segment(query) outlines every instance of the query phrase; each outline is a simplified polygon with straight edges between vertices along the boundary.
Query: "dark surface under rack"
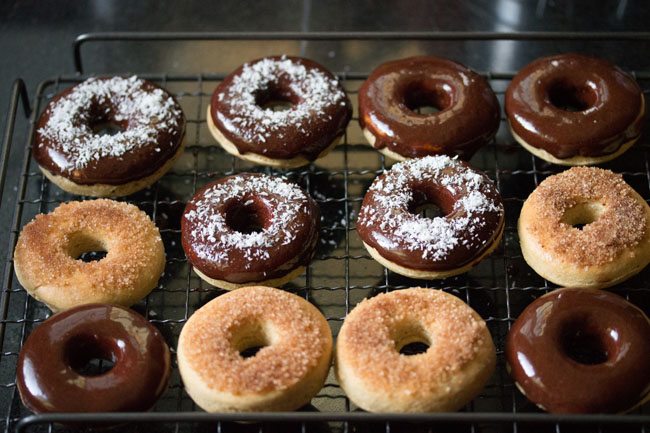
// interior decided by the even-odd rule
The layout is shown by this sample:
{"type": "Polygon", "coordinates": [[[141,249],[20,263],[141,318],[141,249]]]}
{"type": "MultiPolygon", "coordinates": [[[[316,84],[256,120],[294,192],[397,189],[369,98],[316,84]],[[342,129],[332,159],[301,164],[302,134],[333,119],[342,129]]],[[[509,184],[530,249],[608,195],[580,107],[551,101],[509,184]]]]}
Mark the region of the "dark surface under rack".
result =
{"type": "MultiPolygon", "coordinates": [[[[496,181],[506,205],[506,226],[503,244],[488,258],[466,274],[440,281],[416,281],[389,272],[369,257],[355,231],[356,216],[365,190],[389,162],[365,144],[356,121],[356,90],[369,71],[353,72],[337,70],[355,105],[355,117],[348,128],[344,143],[323,159],[308,167],[280,172],[235,159],[216,146],[204,122],[210,94],[223,75],[138,75],[154,80],[174,94],[184,108],[188,122],[186,151],[171,171],[152,187],[123,199],[148,212],[160,229],[167,251],[167,267],[158,287],[143,301],[134,307],[162,331],[173,350],[184,322],[195,310],[223,292],[204,284],[190,269],[180,245],[179,219],[185,203],[197,188],[216,177],[244,171],[254,171],[285,175],[309,191],[321,207],[323,218],[320,243],[315,259],[304,275],[284,287],[314,303],[326,316],[335,336],[348,312],[363,298],[385,291],[420,285],[445,290],[463,299],[486,319],[498,350],[498,365],[494,376],[479,396],[460,412],[451,414],[381,415],[362,413],[347,399],[331,374],[310,407],[294,413],[268,414],[206,414],[197,409],[183,389],[175,362],[168,390],[150,413],[138,414],[32,415],[21,405],[15,385],[15,368],[18,352],[28,333],[50,314],[48,309],[28,296],[15,279],[10,252],[4,264],[0,308],[0,429],[4,431],[65,431],[70,429],[54,422],[97,421],[126,423],[118,431],[203,432],[379,432],[412,431],[515,432],[606,431],[645,432],[650,426],[650,408],[648,404],[625,416],[584,415],[558,416],[541,413],[519,393],[506,372],[503,354],[504,338],[512,322],[531,301],[555,287],[535,274],[522,259],[515,226],[522,202],[541,180],[564,169],[534,157],[514,142],[504,121],[495,140],[480,151],[471,161],[496,181]]],[[[0,168],[0,191],[7,190],[0,203],[15,207],[13,222],[5,232],[8,251],[13,250],[20,228],[37,214],[50,211],[63,202],[80,199],[57,188],[42,176],[29,152],[35,121],[49,99],[57,92],[86,78],[81,75],[54,78],[39,84],[31,108],[22,82],[16,82],[8,115],[0,168]],[[18,178],[7,178],[10,147],[25,153],[18,178]],[[27,116],[27,143],[14,140],[14,122],[20,118],[21,99],[27,116]]],[[[284,34],[177,34],[171,33],[123,34],[82,35],[73,46],[78,73],[82,71],[81,45],[111,42],[270,40],[294,41],[301,44],[311,41],[334,40],[346,45],[349,41],[424,41],[462,44],[480,41],[526,41],[533,44],[545,41],[602,41],[607,44],[637,43],[639,57],[646,56],[650,33],[551,34],[437,33],[399,34],[388,33],[284,34]]],[[[650,135],[646,133],[632,149],[618,159],[603,166],[620,173],[645,198],[650,199],[650,135]]],[[[650,273],[649,269],[612,290],[650,313],[650,273]]],[[[513,71],[492,70],[484,73],[501,101],[513,71]]],[[[633,71],[647,96],[650,85],[650,71],[633,71]]],[[[556,45],[543,54],[557,52],[556,45]]],[[[305,45],[297,45],[303,54],[305,45]]]]}

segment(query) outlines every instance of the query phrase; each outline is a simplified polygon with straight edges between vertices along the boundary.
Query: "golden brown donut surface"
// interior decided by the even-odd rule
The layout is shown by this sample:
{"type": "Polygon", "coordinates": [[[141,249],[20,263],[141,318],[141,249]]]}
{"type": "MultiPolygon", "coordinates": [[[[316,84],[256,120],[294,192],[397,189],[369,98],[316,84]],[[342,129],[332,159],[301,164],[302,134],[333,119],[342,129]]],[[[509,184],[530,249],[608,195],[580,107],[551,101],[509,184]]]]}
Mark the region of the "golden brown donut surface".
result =
{"type": "Polygon", "coordinates": [[[179,103],[163,89],[151,82],[133,76],[128,78],[116,77],[91,78],[56,95],[49,103],[39,119],[33,149],[34,157],[40,166],[77,184],[90,185],[94,184],[121,185],[152,175],[170,159],[175,157],[182,144],[185,132],[185,118],[179,103]],[[113,127],[115,134],[99,134],[98,129],[113,127]]]}
{"type": "Polygon", "coordinates": [[[536,60],[525,67],[514,77],[506,92],[505,108],[512,131],[529,145],[547,151],[556,158],[563,159],[579,156],[600,156],[614,153],[624,144],[640,136],[644,115],[644,99],[640,88],[632,77],[608,61],[593,57],[572,53],[547,57],[536,60]]]}
{"type": "Polygon", "coordinates": [[[605,287],[627,278],[643,269],[650,260],[650,208],[640,196],[623,180],[622,176],[607,170],[591,167],[575,167],[544,180],[531,194],[523,205],[519,221],[519,235],[524,258],[540,275],[560,285],[578,287],[605,287]]]}
{"type": "Polygon", "coordinates": [[[445,292],[433,289],[411,288],[378,295],[360,302],[346,318],[337,339],[336,358],[336,370],[339,381],[349,397],[363,409],[375,412],[420,412],[457,410],[478,394],[493,371],[496,363],[495,349],[486,324],[479,315],[461,300],[445,292]],[[413,342],[425,343],[429,346],[426,352],[409,356],[400,353],[400,349],[413,342]]]}
{"type": "Polygon", "coordinates": [[[468,160],[479,147],[491,140],[499,127],[500,113],[498,101],[488,84],[480,75],[455,62],[445,59],[425,56],[413,57],[385,63],[374,70],[359,90],[359,121],[362,128],[366,129],[375,136],[374,147],[380,149],[386,148],[406,158],[411,158],[437,154],[457,155],[468,160]],[[415,108],[428,105],[436,107],[440,112],[428,114],[418,114],[415,108]]]}
{"type": "Polygon", "coordinates": [[[525,309],[510,329],[506,344],[506,356],[511,375],[525,395],[544,410],[557,413],[594,413],[605,412],[614,413],[628,411],[648,397],[650,386],[650,344],[650,322],[641,310],[615,294],[600,290],[586,289],[559,289],[537,299],[525,309]]]}
{"type": "Polygon", "coordinates": [[[255,60],[240,67],[225,78],[214,91],[211,102],[211,116],[215,126],[238,150],[240,154],[252,153],[279,160],[287,160],[301,156],[310,161],[314,160],[338,137],[342,136],[352,114],[351,104],[342,86],[336,77],[323,66],[309,59],[286,56],[274,56],[255,60]],[[274,110],[265,105],[280,101],[291,104],[286,110],[274,110]]]}
{"type": "Polygon", "coordinates": [[[55,311],[86,303],[111,303],[129,306],[146,296],[156,285],[165,265],[164,247],[158,229],[148,216],[134,205],[105,199],[60,204],[52,213],[38,215],[21,230],[14,255],[16,274],[21,284],[31,295],[45,303],[55,311]],[[78,259],[82,252],[107,251],[105,258],[97,261],[85,262],[78,259]]]}
{"type": "Polygon", "coordinates": [[[178,350],[179,368],[189,394],[198,405],[209,411],[294,410],[307,403],[322,387],[331,359],[332,337],[327,321],[313,305],[298,296],[276,289],[260,286],[254,286],[227,293],[215,299],[195,312],[184,327],[180,336],[178,350]],[[240,353],[252,347],[261,347],[254,356],[245,357],[240,353]]]}

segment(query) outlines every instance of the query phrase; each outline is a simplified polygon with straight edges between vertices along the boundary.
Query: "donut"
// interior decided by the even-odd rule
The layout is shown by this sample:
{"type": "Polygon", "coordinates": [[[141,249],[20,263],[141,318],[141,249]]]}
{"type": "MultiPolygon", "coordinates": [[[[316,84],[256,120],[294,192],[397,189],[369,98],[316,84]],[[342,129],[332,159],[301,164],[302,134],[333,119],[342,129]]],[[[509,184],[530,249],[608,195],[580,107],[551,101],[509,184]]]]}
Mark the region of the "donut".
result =
{"type": "Polygon", "coordinates": [[[534,155],[549,162],[562,165],[586,165],[597,164],[614,159],[630,148],[640,135],[645,114],[645,105],[643,93],[634,78],[606,60],[572,53],[537,59],[523,68],[513,79],[507,89],[505,99],[505,109],[512,134],[516,141],[534,155]]]}
{"type": "Polygon", "coordinates": [[[306,165],[326,155],[339,142],[352,115],[351,104],[339,80],[320,64],[304,58],[283,56],[261,58],[244,64],[225,78],[214,91],[207,114],[208,127],[217,142],[229,153],[239,158],[259,164],[277,167],[290,168],[306,165]],[[276,109],[283,104],[285,109],[276,109]]]}
{"type": "Polygon", "coordinates": [[[65,412],[137,412],[149,410],[166,389],[170,371],[170,353],[168,347],[159,331],[140,315],[124,307],[105,304],[86,304],[54,315],[42,323],[29,335],[18,356],[16,384],[23,404],[34,413],[65,412]],[[98,373],[87,370],[93,358],[109,361],[113,364],[110,370],[98,373]]]}
{"type": "Polygon", "coordinates": [[[309,403],[323,386],[330,366],[332,347],[332,337],[327,321],[319,311],[307,301],[295,295],[271,287],[251,286],[219,296],[202,307],[192,315],[181,331],[177,352],[178,365],[185,389],[195,403],[208,412],[285,411],[295,410],[309,403]]]}
{"type": "Polygon", "coordinates": [[[369,412],[437,412],[458,410],[475,397],[482,389],[496,367],[496,353],[492,339],[485,323],[478,314],[458,298],[439,290],[419,288],[410,288],[379,295],[362,301],[346,317],[337,338],[335,357],[335,372],[339,383],[349,398],[359,407],[369,412]],[[399,353],[406,346],[415,342],[428,345],[426,352],[410,355],[399,353]]]}
{"type": "Polygon", "coordinates": [[[181,219],[181,238],[184,251],[195,272],[209,284],[228,290],[236,289],[253,283],[280,286],[300,275],[312,259],[317,242],[320,223],[320,211],[314,200],[298,186],[281,178],[261,174],[243,173],[220,179],[206,185],[198,191],[188,203],[181,219]]]}
{"type": "Polygon", "coordinates": [[[526,308],[512,326],[507,337],[505,350],[508,370],[520,391],[530,400],[543,410],[554,413],[612,413],[627,412],[647,400],[650,395],[650,349],[650,321],[642,311],[618,295],[602,290],[565,288],[553,291],[537,299],[526,308]]]}
{"type": "Polygon", "coordinates": [[[182,154],[186,122],[180,105],[169,93],[151,82],[133,76],[129,78],[115,77],[91,78],[60,93],[51,100],[37,122],[35,139],[32,151],[35,159],[44,175],[63,190],[74,194],[99,197],[120,196],[131,194],[152,184],[171,168],[175,160],[182,154]]]}
{"type": "Polygon", "coordinates": [[[63,203],[50,213],[38,215],[21,230],[14,253],[14,269],[19,282],[32,297],[44,303],[54,311],[63,310],[83,304],[94,303],[108,303],[130,306],[148,295],[156,286],[165,266],[165,253],[159,230],[146,214],[133,205],[106,199],[63,203]],[[86,262],[79,258],[84,252],[105,251],[107,256],[99,260],[86,262]]]}
{"type": "Polygon", "coordinates": [[[590,288],[600,288],[609,287],[621,282],[640,272],[650,261],[650,208],[643,198],[626,183],[621,176],[608,170],[591,167],[574,167],[559,174],[548,177],[535,189],[523,204],[518,223],[518,234],[524,259],[535,272],[544,278],[560,286],[590,288]]]}
{"type": "Polygon", "coordinates": [[[503,233],[504,221],[504,207],[499,193],[493,182],[485,175],[462,161],[442,155],[409,160],[397,164],[374,180],[363,200],[356,226],[357,232],[371,256],[382,265],[396,273],[413,278],[426,279],[444,278],[466,272],[493,251],[499,243],[503,233]],[[417,210],[428,203],[434,203],[441,212],[440,216],[428,218],[417,214],[417,210]]]}
{"type": "Polygon", "coordinates": [[[388,62],[377,67],[359,89],[359,122],[368,143],[385,155],[400,161],[411,158],[442,154],[459,156],[467,160],[482,146],[491,140],[497,132],[500,122],[500,108],[497,98],[484,78],[460,64],[443,58],[420,56],[388,62]],[[434,107],[438,112],[420,114],[418,109],[425,106],[434,107]]]}

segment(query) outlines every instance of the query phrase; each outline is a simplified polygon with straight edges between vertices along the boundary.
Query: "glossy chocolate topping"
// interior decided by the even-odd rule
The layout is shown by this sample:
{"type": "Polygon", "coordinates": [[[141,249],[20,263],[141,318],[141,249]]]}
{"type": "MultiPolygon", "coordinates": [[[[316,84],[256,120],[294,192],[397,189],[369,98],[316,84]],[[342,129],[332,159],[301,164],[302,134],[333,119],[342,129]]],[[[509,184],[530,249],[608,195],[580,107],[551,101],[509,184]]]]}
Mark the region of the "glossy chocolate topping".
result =
{"type": "Polygon", "coordinates": [[[318,205],[301,188],[283,179],[260,174],[244,173],[223,178],[209,184],[198,191],[187,205],[181,221],[182,245],[190,263],[210,278],[236,283],[258,282],[283,276],[295,269],[310,262],[317,242],[320,219],[318,205]]]}
{"type": "Polygon", "coordinates": [[[104,304],[90,304],[71,309],[53,316],[37,327],[29,336],[19,354],[17,366],[17,386],[23,403],[35,413],[50,412],[90,412],[145,411],[150,409],[165,389],[170,371],[170,352],[160,332],[141,316],[126,308],[104,304]],[[87,375],[77,372],[93,358],[107,359],[115,363],[109,371],[96,375],[87,375]]]}
{"type": "Polygon", "coordinates": [[[615,413],[629,410],[646,397],[650,389],[650,322],[641,310],[613,293],[591,289],[559,289],[534,301],[523,312],[511,328],[506,341],[506,356],[511,375],[529,399],[550,413],[593,413],[602,412],[615,413]]]}
{"type": "Polygon", "coordinates": [[[525,67],[514,77],[506,92],[505,108],[512,130],[528,144],[545,150],[558,158],[568,158],[576,156],[599,156],[613,153],[626,143],[640,135],[644,114],[644,104],[641,89],[632,77],[608,61],[578,54],[562,54],[536,60],[525,67]]]}
{"type": "Polygon", "coordinates": [[[384,258],[407,268],[428,271],[448,270],[459,268],[475,259],[492,244],[502,231],[504,216],[503,204],[496,186],[486,175],[472,168],[464,162],[444,156],[430,156],[396,164],[388,171],[376,178],[363,200],[356,227],[359,235],[365,243],[377,250],[384,258]],[[434,203],[441,211],[441,216],[428,218],[417,214],[417,209],[425,203],[434,203]]]}
{"type": "Polygon", "coordinates": [[[351,104],[338,80],[325,68],[316,62],[303,58],[282,56],[263,58],[244,64],[224,79],[214,91],[211,102],[211,114],[213,122],[223,135],[235,145],[240,153],[253,153],[276,159],[289,159],[300,156],[313,161],[338,137],[343,135],[352,114],[351,104]],[[274,111],[268,104],[280,102],[291,105],[286,110],[274,111]]]}
{"type": "Polygon", "coordinates": [[[438,154],[457,155],[468,160],[479,147],[485,144],[495,135],[500,123],[500,113],[498,101],[486,80],[476,73],[453,61],[434,57],[412,57],[385,63],[374,70],[359,90],[359,121],[362,128],[367,128],[376,138],[374,147],[388,149],[408,158],[438,154]],[[419,114],[414,110],[423,106],[432,106],[440,111],[430,114],[419,114]]]}
{"type": "Polygon", "coordinates": [[[110,78],[91,78],[56,95],[49,103],[39,119],[33,150],[34,157],[40,166],[57,175],[62,176],[78,184],[101,184],[120,185],[146,177],[154,173],[176,154],[182,143],[185,132],[185,119],[180,106],[172,96],[153,83],[133,77],[129,78],[114,77],[110,78]]]}

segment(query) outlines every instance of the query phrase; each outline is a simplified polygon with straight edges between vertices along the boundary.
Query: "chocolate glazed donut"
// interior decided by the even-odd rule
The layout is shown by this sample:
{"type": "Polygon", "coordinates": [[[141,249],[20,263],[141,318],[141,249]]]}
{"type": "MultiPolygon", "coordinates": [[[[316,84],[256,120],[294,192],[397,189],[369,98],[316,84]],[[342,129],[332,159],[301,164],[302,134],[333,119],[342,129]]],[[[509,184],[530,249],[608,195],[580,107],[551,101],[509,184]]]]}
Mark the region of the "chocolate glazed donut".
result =
{"type": "Polygon", "coordinates": [[[650,322],[641,310],[613,293],[592,289],[559,289],[539,298],[528,306],[513,325],[508,335],[506,343],[506,356],[510,372],[518,387],[530,400],[548,412],[563,413],[625,412],[630,410],[648,398],[650,387],[650,322]]]}
{"type": "Polygon", "coordinates": [[[492,139],[498,129],[500,121],[500,111],[497,99],[485,79],[462,65],[446,59],[431,57],[412,57],[385,63],[374,70],[359,90],[359,122],[370,144],[392,157],[400,160],[437,154],[457,155],[468,160],[480,147],[492,139]],[[414,110],[423,106],[432,106],[440,111],[430,114],[420,114],[414,110]]]}
{"type": "Polygon", "coordinates": [[[19,355],[17,366],[17,386],[23,403],[34,412],[96,412],[141,411],[149,410],[166,388],[170,370],[170,352],[160,332],[141,316],[126,308],[105,304],[90,304],[70,309],[53,316],[41,324],[30,334],[19,355]],[[94,358],[107,359],[115,363],[109,371],[96,375],[83,373],[83,368],[94,358]]]}
{"type": "Polygon", "coordinates": [[[254,283],[278,286],[296,277],[311,260],[317,242],[320,223],[320,212],[314,200],[298,186],[281,178],[261,174],[243,173],[216,180],[198,191],[187,205],[181,221],[182,246],[195,271],[202,278],[215,286],[230,290],[254,283]]]}
{"type": "Polygon", "coordinates": [[[525,67],[514,77],[506,92],[505,107],[511,130],[516,139],[532,153],[550,162],[565,165],[579,165],[599,163],[612,159],[627,150],[638,138],[641,132],[645,111],[643,94],[634,78],[606,60],[578,54],[562,54],[536,60],[525,67]]]}

